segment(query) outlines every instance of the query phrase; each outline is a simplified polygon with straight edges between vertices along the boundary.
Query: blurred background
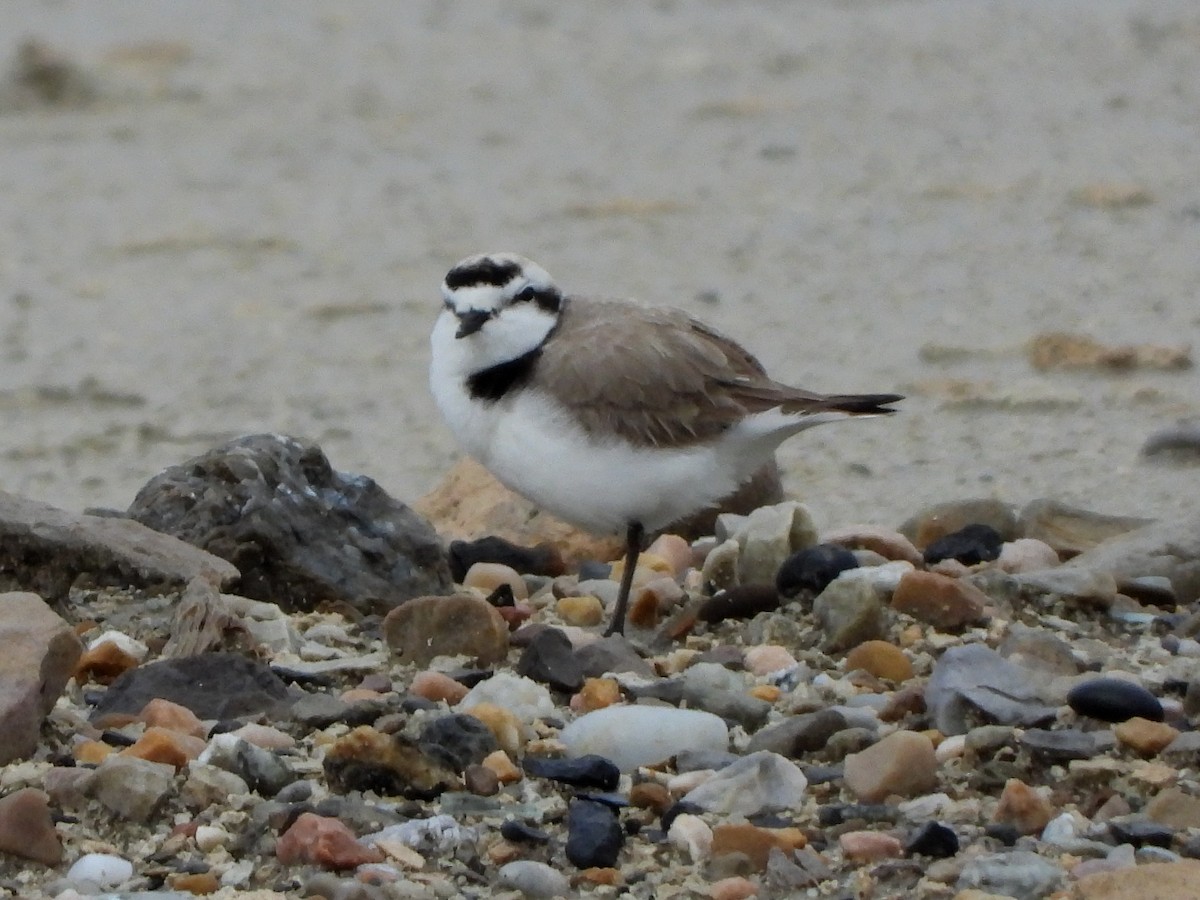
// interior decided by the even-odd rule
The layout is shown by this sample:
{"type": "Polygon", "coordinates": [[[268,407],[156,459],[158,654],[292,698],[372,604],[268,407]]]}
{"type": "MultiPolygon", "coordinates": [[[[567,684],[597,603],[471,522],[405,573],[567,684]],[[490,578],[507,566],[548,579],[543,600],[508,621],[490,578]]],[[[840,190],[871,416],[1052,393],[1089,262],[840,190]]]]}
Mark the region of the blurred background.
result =
{"type": "Polygon", "coordinates": [[[1145,456],[1148,438],[1200,420],[1200,375],[1192,362],[1200,326],[1200,11],[1194,0],[1068,0],[1050,5],[1011,0],[794,0],[573,4],[544,0],[244,4],[226,0],[97,4],[88,0],[8,0],[0,6],[0,488],[71,508],[124,506],[157,471],[241,433],[278,430],[319,441],[337,468],[370,475],[408,502],[433,486],[457,453],[427,394],[428,339],[444,271],[468,253],[511,248],[541,262],[568,291],[629,296],[688,309],[749,346],[779,379],[823,391],[907,392],[902,417],[808,432],[780,451],[790,490],[811,503],[821,524],[893,524],[933,501],[990,495],[1019,504],[1046,495],[1106,512],[1161,516],[1196,507],[1197,455],[1145,456]]]}

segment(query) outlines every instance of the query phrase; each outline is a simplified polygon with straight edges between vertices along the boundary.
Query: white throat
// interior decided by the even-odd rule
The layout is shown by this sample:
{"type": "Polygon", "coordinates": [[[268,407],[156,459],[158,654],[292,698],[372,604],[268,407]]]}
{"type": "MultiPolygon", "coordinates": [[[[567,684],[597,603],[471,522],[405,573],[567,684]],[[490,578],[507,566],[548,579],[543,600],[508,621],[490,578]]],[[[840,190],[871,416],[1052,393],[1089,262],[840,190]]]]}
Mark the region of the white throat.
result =
{"type": "Polygon", "coordinates": [[[503,307],[479,331],[461,338],[456,337],[459,327],[459,319],[451,309],[444,309],[439,316],[432,334],[432,375],[436,378],[458,381],[494,366],[520,358],[541,345],[557,323],[557,316],[530,303],[503,307]]]}

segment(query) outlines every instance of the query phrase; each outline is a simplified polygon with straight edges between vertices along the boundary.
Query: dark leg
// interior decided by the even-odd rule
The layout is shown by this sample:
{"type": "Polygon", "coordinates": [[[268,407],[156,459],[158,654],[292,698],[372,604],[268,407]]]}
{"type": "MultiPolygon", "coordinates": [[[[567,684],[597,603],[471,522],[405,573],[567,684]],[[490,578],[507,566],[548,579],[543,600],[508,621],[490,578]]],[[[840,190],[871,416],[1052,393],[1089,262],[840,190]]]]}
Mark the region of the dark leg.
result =
{"type": "Polygon", "coordinates": [[[623,634],[629,598],[634,574],[644,538],[644,528],[639,522],[629,524],[626,535],[626,554],[624,560],[624,569],[612,621],[604,634],[605,638],[613,634],[623,634]]]}

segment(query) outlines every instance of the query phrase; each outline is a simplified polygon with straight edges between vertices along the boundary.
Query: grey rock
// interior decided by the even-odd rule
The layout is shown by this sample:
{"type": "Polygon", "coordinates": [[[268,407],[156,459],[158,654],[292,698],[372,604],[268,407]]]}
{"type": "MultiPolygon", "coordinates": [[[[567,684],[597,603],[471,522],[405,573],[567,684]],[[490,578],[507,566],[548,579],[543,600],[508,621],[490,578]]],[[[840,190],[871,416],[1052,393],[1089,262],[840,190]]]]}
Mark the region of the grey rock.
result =
{"type": "Polygon", "coordinates": [[[480,720],[468,714],[452,714],[433,719],[423,728],[419,740],[419,746],[427,755],[440,760],[456,772],[463,772],[469,765],[480,762],[500,747],[491,730],[480,720]]]}
{"type": "Polygon", "coordinates": [[[173,790],[175,772],[172,766],[133,757],[113,755],[105,759],[96,770],[95,775],[89,786],[89,792],[108,810],[121,818],[135,822],[146,822],[161,809],[173,790]]]}
{"type": "Polygon", "coordinates": [[[1130,581],[1146,576],[1160,576],[1168,578],[1181,604],[1188,604],[1200,598],[1200,514],[1185,518],[1152,524],[1102,542],[1060,567],[1069,570],[1074,569],[1110,575],[1119,582],[1130,581]]]}
{"type": "Polygon", "coordinates": [[[295,610],[307,610],[326,602],[343,602],[365,612],[384,612],[413,597],[446,592],[452,587],[446,555],[431,525],[407,506],[393,499],[370,478],[335,471],[319,447],[285,436],[264,434],[241,437],[161,473],[143,487],[129,508],[130,517],[158,531],[175,536],[235,564],[241,571],[238,593],[295,610]]]}
{"type": "Polygon", "coordinates": [[[1106,515],[1075,507],[1050,499],[1040,499],[1028,503],[1019,514],[1020,536],[1042,540],[1061,555],[1072,556],[1088,550],[1104,541],[1151,524],[1152,520],[1135,517],[1106,515]]]}
{"type": "Polygon", "coordinates": [[[317,693],[305,693],[293,702],[289,712],[292,720],[311,729],[325,728],[336,722],[346,721],[351,714],[351,705],[329,693],[321,692],[317,693]]]}
{"type": "MultiPolygon", "coordinates": [[[[824,648],[831,652],[848,649],[865,641],[884,638],[886,626],[884,605],[874,585],[864,577],[852,577],[850,572],[833,581],[814,601],[813,611],[825,635],[824,648]]],[[[865,570],[851,570],[851,573],[865,570]]]]}
{"type": "Polygon", "coordinates": [[[846,728],[845,718],[839,713],[828,709],[791,717],[761,730],[752,737],[747,747],[747,753],[768,750],[789,758],[794,758],[821,750],[833,734],[846,728]]]}
{"type": "Polygon", "coordinates": [[[1078,674],[1081,668],[1068,643],[1054,634],[1038,629],[1030,628],[1019,623],[1013,623],[998,649],[1000,655],[1017,665],[1054,676],[1078,674]]]}
{"type": "Polygon", "coordinates": [[[936,726],[945,735],[964,734],[976,723],[973,718],[997,724],[1032,726],[1053,720],[1057,712],[1056,708],[1043,703],[1040,695],[1032,683],[1030,673],[982,644],[970,644],[948,649],[937,662],[925,692],[926,706],[936,726]]]}
{"type": "Polygon", "coordinates": [[[700,709],[741,725],[748,731],[754,731],[764,723],[770,712],[771,704],[746,693],[746,682],[744,676],[715,663],[699,663],[686,669],[679,680],[682,686],[681,698],[690,707],[700,709]]]}
{"type": "Polygon", "coordinates": [[[1028,729],[1020,736],[1019,745],[1043,763],[1051,764],[1064,763],[1077,759],[1090,759],[1114,743],[1111,733],[1087,732],[1076,729],[1051,730],[1043,729],[1028,729]]]}
{"type": "Polygon", "coordinates": [[[899,532],[922,549],[934,540],[973,524],[983,524],[995,529],[1005,541],[1019,537],[1016,513],[1012,506],[992,498],[974,498],[940,503],[924,508],[904,522],[899,528],[899,532]]]}
{"type": "Polygon", "coordinates": [[[749,755],[722,769],[706,781],[686,794],[684,800],[710,812],[726,815],[750,817],[761,813],[800,809],[807,789],[807,779],[796,765],[778,754],[762,750],[749,755]]]}
{"type": "Polygon", "coordinates": [[[36,749],[43,720],[52,709],[74,671],[83,647],[69,625],[36,594],[23,592],[0,593],[0,693],[0,766],[31,754],[36,749]]]}
{"type": "Polygon", "coordinates": [[[956,886],[960,891],[973,888],[1022,900],[1039,900],[1057,888],[1063,879],[1064,871],[1058,866],[1030,851],[1014,851],[972,858],[965,864],[956,886]]]}
{"type": "Polygon", "coordinates": [[[808,509],[797,501],[788,501],[771,506],[766,506],[753,510],[733,535],[739,546],[737,569],[739,584],[775,584],[777,572],[792,553],[819,543],[818,533],[808,509]]]}
{"type": "Polygon", "coordinates": [[[611,867],[616,864],[619,852],[625,840],[616,811],[604,804],[588,800],[575,799],[570,802],[567,819],[568,833],[565,849],[566,858],[578,868],[611,867]]]}
{"type": "Polygon", "coordinates": [[[234,750],[235,774],[242,778],[253,791],[266,798],[274,797],[284,788],[298,779],[297,774],[277,754],[243,740],[238,742],[234,750]]]}
{"type": "Polygon", "coordinates": [[[653,667],[642,657],[628,640],[621,635],[613,635],[580,647],[575,653],[575,657],[585,677],[599,677],[607,673],[619,673],[628,672],[651,677],[655,675],[653,667]]]}
{"type": "Polygon", "coordinates": [[[16,495],[0,492],[0,586],[18,587],[36,592],[55,603],[66,599],[71,587],[104,586],[133,587],[148,591],[168,592],[183,589],[193,578],[202,577],[221,587],[236,580],[239,571],[230,563],[185,542],[126,518],[73,513],[16,495]]]}
{"type": "Polygon", "coordinates": [[[1044,598],[1067,600],[1079,605],[1107,608],[1114,602],[1118,588],[1116,578],[1104,571],[1062,565],[1055,568],[1023,573],[1013,576],[1022,597],[1033,600],[1044,598]]]}
{"type": "Polygon", "coordinates": [[[581,665],[576,658],[571,642],[562,631],[555,628],[547,628],[536,635],[523,652],[515,667],[516,673],[547,685],[553,689],[565,692],[575,692],[582,686],[584,677],[581,665]]]}
{"type": "Polygon", "coordinates": [[[286,685],[265,663],[235,654],[223,653],[206,653],[181,659],[163,660],[129,670],[114,680],[93,711],[92,719],[97,720],[109,714],[138,714],[151,699],[166,699],[186,707],[203,719],[224,719],[277,711],[290,704],[292,697],[286,685]]]}

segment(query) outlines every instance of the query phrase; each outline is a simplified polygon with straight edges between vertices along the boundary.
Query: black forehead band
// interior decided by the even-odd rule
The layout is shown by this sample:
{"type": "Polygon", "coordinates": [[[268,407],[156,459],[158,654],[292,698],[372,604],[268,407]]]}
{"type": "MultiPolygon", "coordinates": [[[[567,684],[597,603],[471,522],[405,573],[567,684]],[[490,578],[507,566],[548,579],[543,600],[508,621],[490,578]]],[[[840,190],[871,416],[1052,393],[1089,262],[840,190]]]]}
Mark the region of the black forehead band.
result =
{"type": "Polygon", "coordinates": [[[446,286],[452,290],[483,285],[501,287],[507,284],[521,272],[521,266],[513,261],[486,258],[456,267],[448,273],[445,280],[446,286]]]}

